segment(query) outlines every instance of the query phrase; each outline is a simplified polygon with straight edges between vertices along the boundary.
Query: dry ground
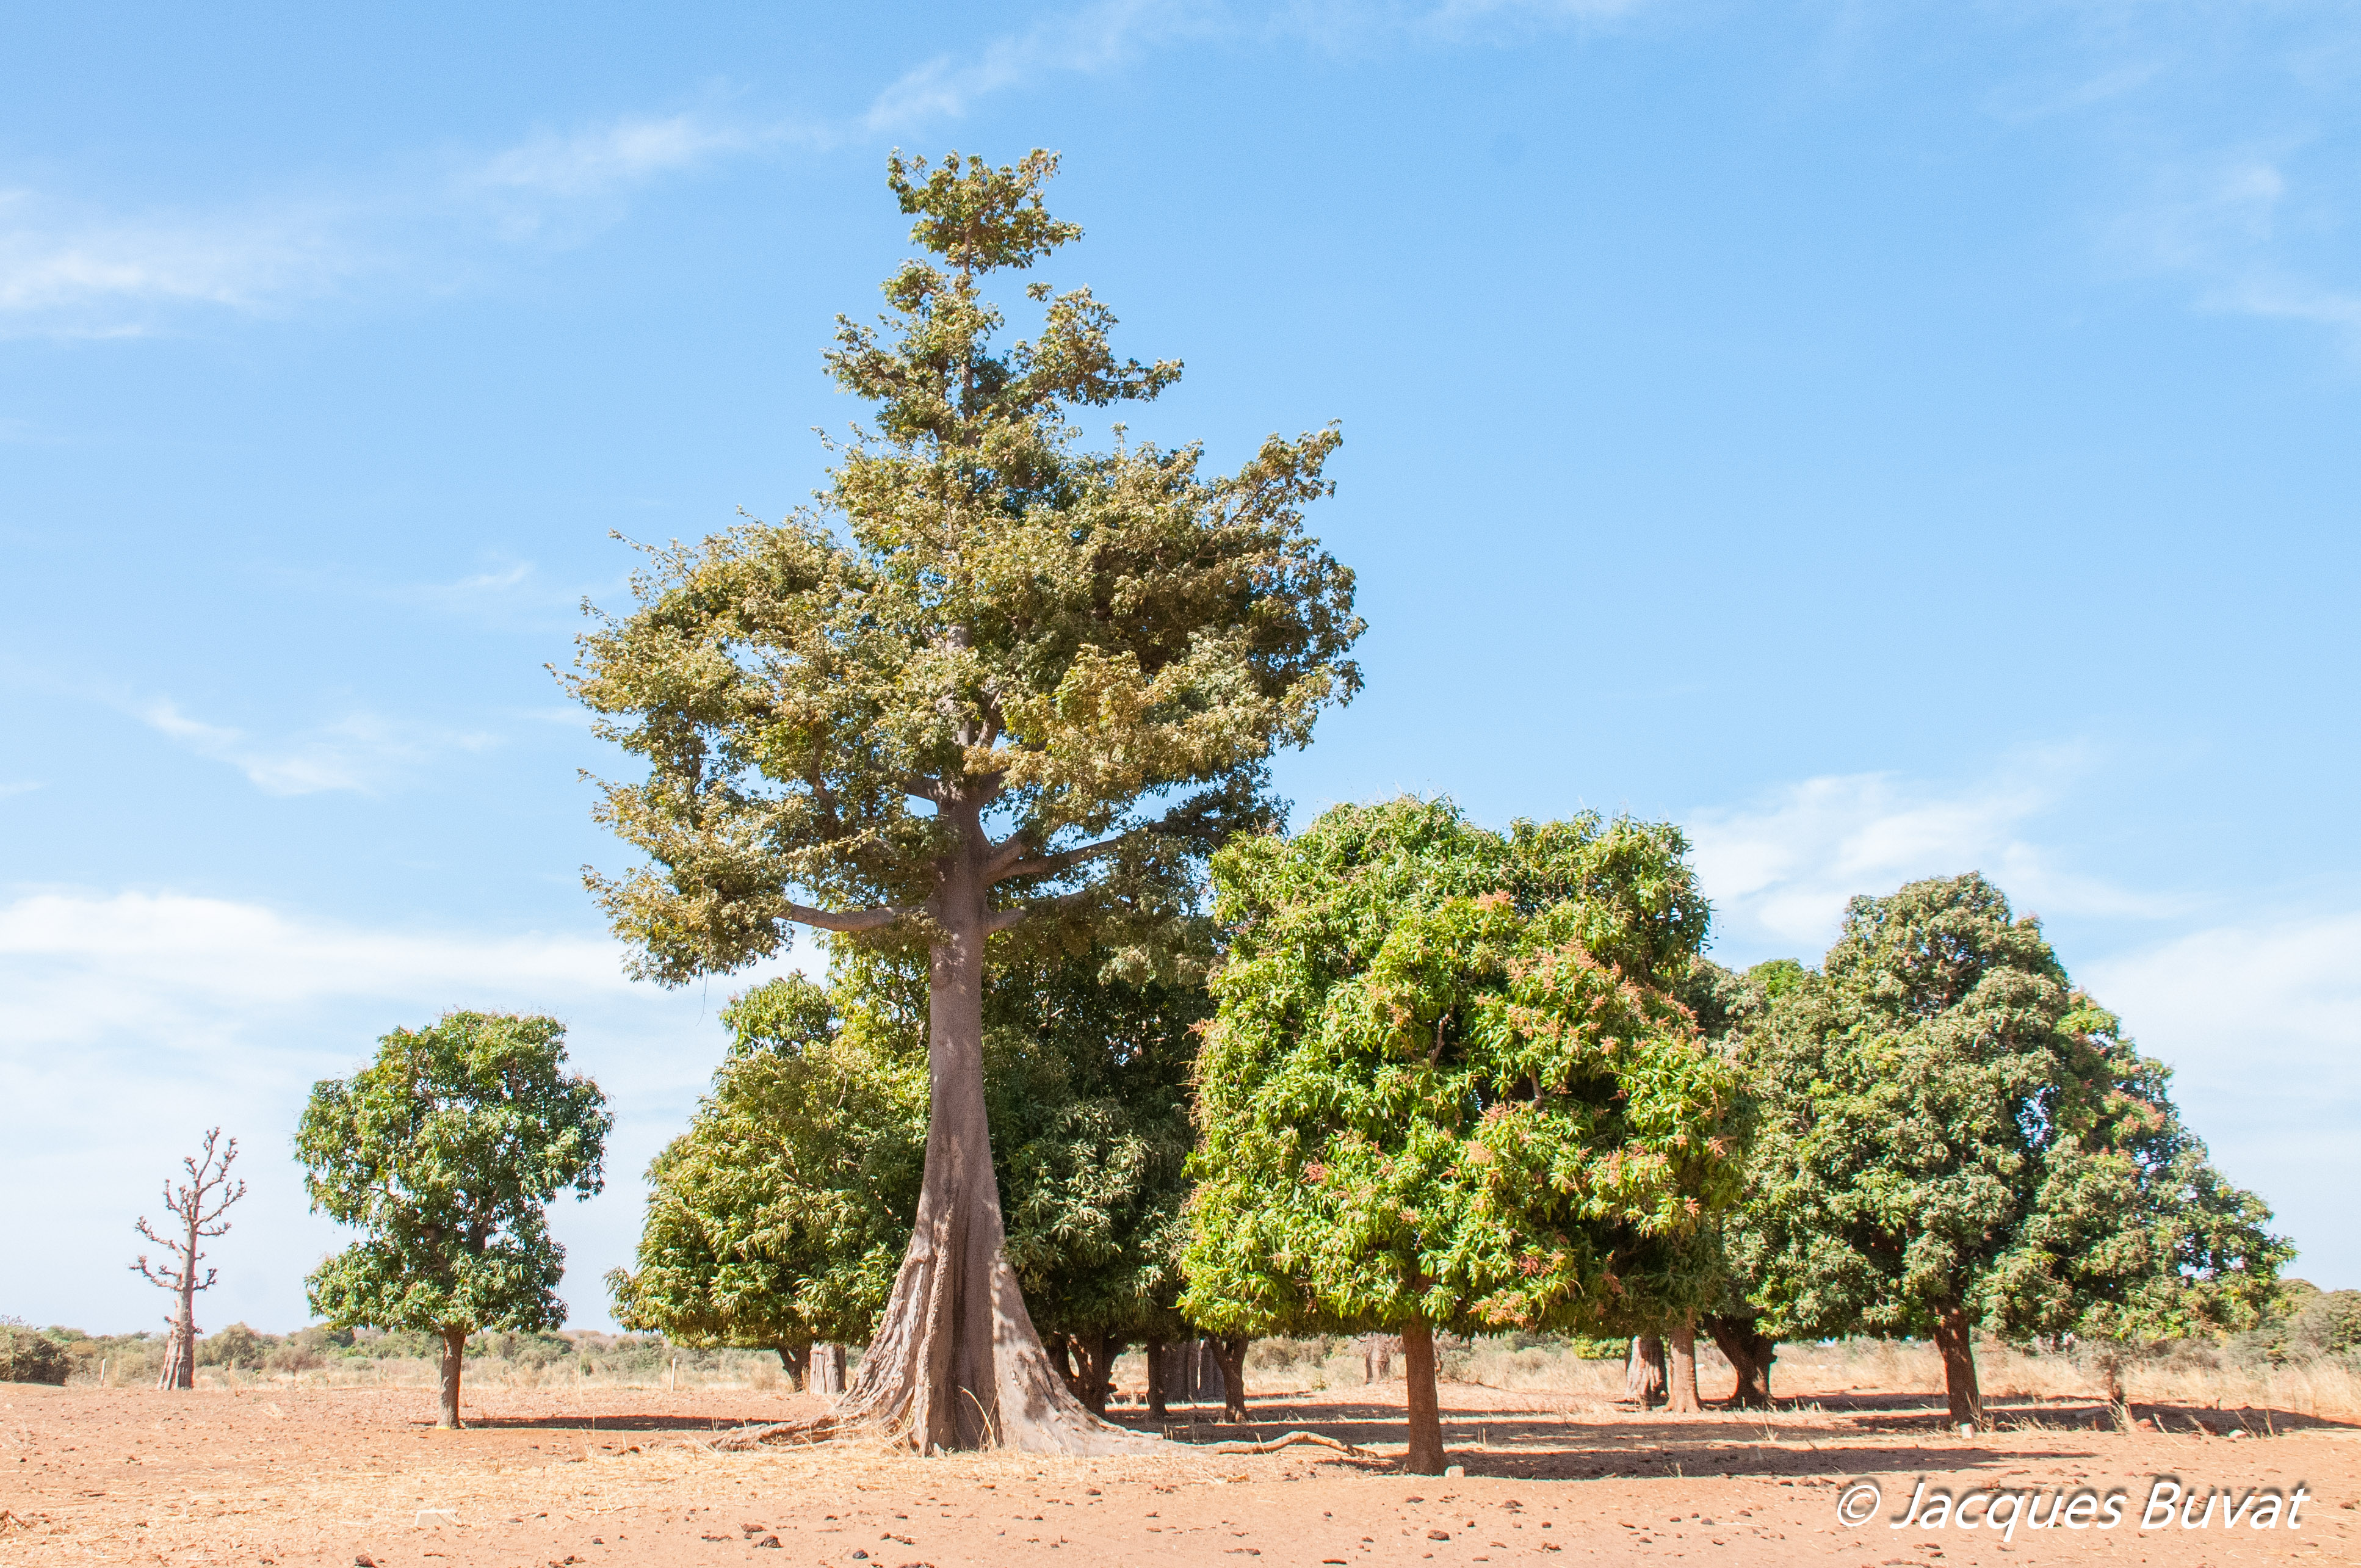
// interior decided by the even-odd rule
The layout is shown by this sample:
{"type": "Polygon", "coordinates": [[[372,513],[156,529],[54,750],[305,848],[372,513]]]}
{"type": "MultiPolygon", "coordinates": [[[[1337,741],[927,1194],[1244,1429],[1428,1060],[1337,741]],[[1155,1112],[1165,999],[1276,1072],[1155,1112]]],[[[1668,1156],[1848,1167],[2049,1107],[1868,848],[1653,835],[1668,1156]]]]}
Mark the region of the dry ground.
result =
{"type": "MultiPolygon", "coordinates": [[[[2001,1431],[1964,1439],[1943,1429],[1938,1400],[1830,1388],[1771,1416],[1642,1414],[1575,1393],[1445,1385],[1446,1434],[1463,1478],[1407,1477],[1389,1462],[1299,1446],[1268,1456],[1219,1456],[1183,1445],[1126,1461],[1045,1461],[996,1453],[919,1461],[850,1448],[726,1453],[707,1446],[717,1431],[817,1406],[762,1390],[484,1387],[468,1398],[472,1431],[434,1432],[430,1393],[393,1387],[204,1388],[192,1393],[0,1385],[0,1563],[487,1564],[820,1565],[869,1568],[986,1563],[1504,1564],[1707,1559],[1746,1563],[1949,1564],[2057,1559],[2202,1563],[2348,1558],[2361,1515],[2361,1428],[2283,1410],[2149,1409],[2162,1431],[2096,1431],[2097,1406],[2083,1398],[2016,1399],[2000,1407],[2001,1431]],[[2122,1489],[2128,1515],[2113,1530],[1987,1532],[1888,1528],[1922,1480],[1930,1487],[2122,1489]],[[2158,1474],[2244,1496],[2257,1486],[2310,1492],[2296,1530],[2138,1528],[2158,1474]],[[1837,1499],[1863,1476],[1883,1489],[1876,1519],[1857,1529],[1838,1522],[1837,1499]]],[[[1257,1398],[1253,1427],[1266,1436],[1301,1426],[1400,1453],[1400,1385],[1257,1398]]],[[[1238,1432],[1182,1425],[1176,1433],[1202,1441],[1238,1432]]]]}

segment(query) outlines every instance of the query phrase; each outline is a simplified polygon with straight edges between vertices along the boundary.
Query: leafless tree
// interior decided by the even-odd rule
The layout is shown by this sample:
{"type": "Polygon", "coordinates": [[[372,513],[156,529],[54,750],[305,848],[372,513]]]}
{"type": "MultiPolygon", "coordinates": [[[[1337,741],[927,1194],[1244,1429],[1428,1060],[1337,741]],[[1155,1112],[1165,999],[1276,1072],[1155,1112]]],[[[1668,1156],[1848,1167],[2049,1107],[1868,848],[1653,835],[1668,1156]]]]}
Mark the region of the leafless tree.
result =
{"type": "Polygon", "coordinates": [[[223,1217],[229,1206],[246,1195],[245,1182],[231,1183],[228,1172],[237,1155],[237,1141],[231,1137],[215,1154],[221,1130],[218,1126],[205,1135],[202,1157],[184,1157],[190,1181],[177,1187],[168,1179],[163,1190],[163,1202],[172,1217],[170,1235],[159,1234],[144,1215],[136,1225],[138,1233],[170,1255],[166,1266],[152,1266],[144,1252],[133,1267],[151,1283],[173,1292],[179,1299],[159,1387],[192,1388],[196,1331],[193,1320],[193,1294],[214,1284],[218,1271],[207,1267],[199,1279],[200,1241],[225,1234],[230,1225],[223,1217]]]}

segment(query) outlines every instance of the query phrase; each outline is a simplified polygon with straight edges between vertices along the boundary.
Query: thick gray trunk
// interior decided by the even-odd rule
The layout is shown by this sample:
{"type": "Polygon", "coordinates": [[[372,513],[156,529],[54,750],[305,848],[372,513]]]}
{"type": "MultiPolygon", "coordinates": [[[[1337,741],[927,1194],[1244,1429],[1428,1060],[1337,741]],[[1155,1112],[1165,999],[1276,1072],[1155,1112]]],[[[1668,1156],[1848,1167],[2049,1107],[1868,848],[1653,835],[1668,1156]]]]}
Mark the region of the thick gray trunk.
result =
{"type": "Polygon", "coordinates": [[[461,1377],[467,1331],[463,1329],[445,1329],[442,1333],[442,1350],[440,1362],[438,1428],[459,1431],[463,1425],[460,1414],[461,1377]]]}
{"type": "MultiPolygon", "coordinates": [[[[912,1236],[875,1337],[836,1414],[839,1427],[883,1431],[920,1453],[998,1447],[1041,1453],[1095,1453],[1134,1451],[1143,1439],[1093,1417],[1050,1366],[1005,1255],[1004,1223],[994,1179],[982,1066],[982,1003],[988,913],[978,850],[966,866],[951,866],[928,910],[940,932],[930,953],[929,1000],[930,1114],[922,1188],[912,1236]]],[[[972,846],[983,842],[971,816],[966,825],[972,846]]]]}

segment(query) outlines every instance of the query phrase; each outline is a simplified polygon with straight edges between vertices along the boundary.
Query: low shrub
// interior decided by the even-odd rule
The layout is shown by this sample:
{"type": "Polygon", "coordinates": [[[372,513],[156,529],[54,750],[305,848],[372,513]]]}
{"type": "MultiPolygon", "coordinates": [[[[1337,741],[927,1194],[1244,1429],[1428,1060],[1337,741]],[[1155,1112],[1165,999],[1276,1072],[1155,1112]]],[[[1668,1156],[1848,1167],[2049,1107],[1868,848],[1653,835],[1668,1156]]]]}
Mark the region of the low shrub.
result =
{"type": "Polygon", "coordinates": [[[0,1323],[0,1382],[65,1385],[74,1361],[66,1347],[56,1340],[19,1323],[0,1323]]]}

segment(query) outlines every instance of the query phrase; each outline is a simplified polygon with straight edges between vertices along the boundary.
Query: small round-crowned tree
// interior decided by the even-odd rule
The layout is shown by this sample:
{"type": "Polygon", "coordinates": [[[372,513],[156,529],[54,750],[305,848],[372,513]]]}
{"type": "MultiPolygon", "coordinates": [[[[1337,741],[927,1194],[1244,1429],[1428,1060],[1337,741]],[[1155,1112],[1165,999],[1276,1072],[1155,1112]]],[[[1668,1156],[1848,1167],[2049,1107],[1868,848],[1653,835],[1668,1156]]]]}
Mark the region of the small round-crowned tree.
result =
{"type": "Polygon", "coordinates": [[[1443,1464],[1433,1335],[1520,1329],[1607,1332],[1686,1311],[1703,1283],[1691,1256],[1698,1226],[1736,1198],[1746,1109],[1733,1068],[1709,1049],[1670,991],[1702,941],[1708,916],[1673,827],[1587,817],[1492,833],[1472,826],[1447,802],[1404,801],[1330,810],[1297,839],[1244,839],[1213,858],[1217,917],[1231,928],[1231,951],[1212,982],[1219,1008],[1202,1052],[1184,1312],[1219,1333],[1300,1331],[1400,1332],[1407,1359],[1411,1471],[1435,1474],[1443,1464]]]}
{"type": "Polygon", "coordinates": [[[296,1145],[313,1209],[363,1233],[362,1238],[324,1262],[306,1280],[311,1311],[337,1327],[369,1326],[429,1332],[441,1340],[439,1425],[457,1429],[463,1354],[468,1335],[478,1330],[539,1331],[562,1326],[566,1309],[556,1294],[565,1252],[547,1232],[546,1205],[567,1188],[585,1200],[600,1190],[602,1151],[611,1124],[601,1091],[588,1078],[565,1073],[564,1027],[550,1017],[454,1012],[423,1030],[398,1029],[381,1038],[376,1059],[352,1078],[317,1082],[299,1124],[296,1145]]]}

